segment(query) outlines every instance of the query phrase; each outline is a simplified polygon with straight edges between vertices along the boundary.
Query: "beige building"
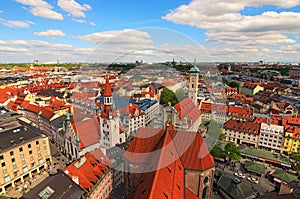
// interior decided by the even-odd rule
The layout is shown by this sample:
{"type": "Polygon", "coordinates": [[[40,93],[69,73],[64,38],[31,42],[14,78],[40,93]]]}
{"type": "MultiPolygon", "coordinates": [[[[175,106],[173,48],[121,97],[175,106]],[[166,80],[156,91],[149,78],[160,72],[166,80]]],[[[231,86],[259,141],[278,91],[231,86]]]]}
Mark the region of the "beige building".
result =
{"type": "Polygon", "coordinates": [[[229,119],[223,126],[223,131],[226,137],[226,141],[233,142],[239,145],[243,145],[256,148],[258,145],[260,126],[260,125],[261,124],[252,122],[229,119]]]}
{"type": "Polygon", "coordinates": [[[23,183],[25,179],[30,178],[34,175],[38,173],[42,170],[47,168],[47,165],[51,163],[52,161],[49,142],[48,137],[42,134],[38,129],[31,126],[25,123],[14,117],[10,117],[8,118],[0,119],[0,162],[1,166],[0,171],[0,194],[5,193],[7,189],[14,188],[19,184],[23,183]]]}
{"type": "Polygon", "coordinates": [[[240,84],[239,91],[240,94],[243,94],[247,96],[253,96],[260,91],[263,91],[264,89],[265,88],[259,85],[260,83],[245,82],[245,83],[240,84]]]}

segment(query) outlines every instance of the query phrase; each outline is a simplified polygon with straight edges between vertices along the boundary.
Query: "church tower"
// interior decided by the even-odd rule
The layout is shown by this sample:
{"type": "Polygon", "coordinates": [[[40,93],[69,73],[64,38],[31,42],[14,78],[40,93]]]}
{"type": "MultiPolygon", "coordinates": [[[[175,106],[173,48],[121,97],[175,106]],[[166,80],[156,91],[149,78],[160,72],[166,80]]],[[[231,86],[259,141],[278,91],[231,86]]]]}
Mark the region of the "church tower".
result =
{"type": "Polygon", "coordinates": [[[188,96],[194,103],[198,108],[197,96],[198,92],[198,87],[199,73],[199,69],[196,65],[196,59],[195,59],[193,67],[191,68],[189,72],[190,72],[189,79],[189,87],[188,96]]]}
{"type": "Polygon", "coordinates": [[[126,141],[125,138],[125,132],[123,132],[121,127],[120,126],[120,115],[118,111],[114,109],[113,104],[113,100],[112,91],[111,87],[109,83],[109,78],[110,77],[106,76],[106,81],[104,87],[104,95],[103,93],[104,103],[102,107],[101,105],[99,118],[100,120],[100,145],[102,150],[106,155],[106,149],[113,147],[117,144],[120,144],[126,141]]]}

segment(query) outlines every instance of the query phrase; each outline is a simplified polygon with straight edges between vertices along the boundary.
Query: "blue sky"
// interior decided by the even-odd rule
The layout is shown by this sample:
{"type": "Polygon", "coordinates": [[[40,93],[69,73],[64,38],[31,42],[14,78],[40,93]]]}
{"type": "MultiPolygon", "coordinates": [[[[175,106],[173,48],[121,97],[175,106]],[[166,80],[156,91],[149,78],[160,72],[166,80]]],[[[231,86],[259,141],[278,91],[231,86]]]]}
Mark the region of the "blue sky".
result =
{"type": "Polygon", "coordinates": [[[191,61],[195,58],[200,61],[210,61],[214,62],[227,61],[235,61],[239,62],[263,60],[267,62],[299,62],[300,48],[300,0],[245,0],[241,2],[236,0],[171,0],[154,0],[150,1],[132,0],[128,1],[114,0],[109,1],[97,0],[3,0],[0,5],[0,26],[1,30],[0,43],[0,62],[32,62],[35,58],[45,63],[54,62],[59,59],[63,62],[96,62],[133,61],[142,59],[148,62],[164,61],[173,59],[191,61]]]}

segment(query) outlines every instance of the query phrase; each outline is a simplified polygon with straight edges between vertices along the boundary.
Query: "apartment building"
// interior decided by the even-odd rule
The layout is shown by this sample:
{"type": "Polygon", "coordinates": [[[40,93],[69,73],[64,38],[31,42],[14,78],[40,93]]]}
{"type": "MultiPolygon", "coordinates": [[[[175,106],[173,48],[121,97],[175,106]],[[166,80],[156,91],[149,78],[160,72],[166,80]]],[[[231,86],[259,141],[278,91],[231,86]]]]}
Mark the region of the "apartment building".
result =
{"type": "Polygon", "coordinates": [[[263,149],[266,150],[280,153],[281,148],[283,140],[284,134],[284,126],[277,125],[275,124],[261,123],[260,131],[259,136],[258,146],[263,149]]]}
{"type": "Polygon", "coordinates": [[[226,137],[226,141],[227,141],[233,142],[239,145],[245,145],[251,147],[258,147],[259,134],[260,128],[260,124],[258,123],[251,122],[238,120],[230,119],[223,125],[223,131],[226,137]]]}
{"type": "Polygon", "coordinates": [[[23,183],[26,178],[30,178],[44,169],[52,162],[49,141],[48,137],[42,134],[40,130],[36,128],[31,126],[21,120],[27,120],[24,118],[8,117],[10,118],[0,118],[0,162],[1,166],[0,171],[0,193],[5,193],[7,189],[15,187],[18,183],[23,183]]]}

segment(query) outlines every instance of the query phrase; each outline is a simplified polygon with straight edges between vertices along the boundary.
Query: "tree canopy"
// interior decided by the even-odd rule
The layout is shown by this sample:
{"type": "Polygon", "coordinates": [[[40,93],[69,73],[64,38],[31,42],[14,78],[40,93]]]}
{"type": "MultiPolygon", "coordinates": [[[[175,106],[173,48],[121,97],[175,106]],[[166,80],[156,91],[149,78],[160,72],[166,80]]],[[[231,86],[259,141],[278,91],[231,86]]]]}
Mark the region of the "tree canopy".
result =
{"type": "Polygon", "coordinates": [[[238,161],[241,157],[240,151],[239,150],[235,143],[231,142],[230,142],[226,144],[225,147],[225,152],[230,161],[238,161]]]}
{"type": "Polygon", "coordinates": [[[174,92],[167,88],[163,88],[162,93],[161,91],[160,104],[167,106],[165,105],[169,105],[168,104],[170,101],[172,105],[174,105],[178,103],[178,100],[174,92]]]}

